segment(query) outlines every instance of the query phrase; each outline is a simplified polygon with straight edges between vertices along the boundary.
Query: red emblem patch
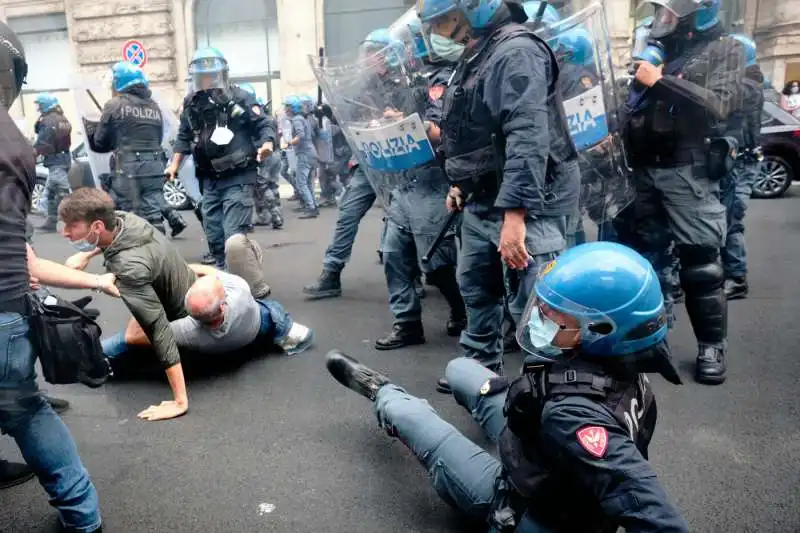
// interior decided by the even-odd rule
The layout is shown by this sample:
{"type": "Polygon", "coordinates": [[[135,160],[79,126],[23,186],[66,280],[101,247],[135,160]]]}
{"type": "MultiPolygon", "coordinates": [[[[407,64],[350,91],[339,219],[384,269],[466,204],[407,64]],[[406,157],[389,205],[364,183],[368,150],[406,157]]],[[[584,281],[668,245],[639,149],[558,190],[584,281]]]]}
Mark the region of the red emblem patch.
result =
{"type": "Polygon", "coordinates": [[[435,102],[439,100],[443,95],[445,91],[445,87],[441,85],[434,85],[429,88],[429,98],[435,102]]]}
{"type": "Polygon", "coordinates": [[[577,431],[578,440],[582,447],[593,456],[597,458],[601,458],[606,454],[608,443],[608,434],[605,428],[597,426],[588,426],[577,431]]]}

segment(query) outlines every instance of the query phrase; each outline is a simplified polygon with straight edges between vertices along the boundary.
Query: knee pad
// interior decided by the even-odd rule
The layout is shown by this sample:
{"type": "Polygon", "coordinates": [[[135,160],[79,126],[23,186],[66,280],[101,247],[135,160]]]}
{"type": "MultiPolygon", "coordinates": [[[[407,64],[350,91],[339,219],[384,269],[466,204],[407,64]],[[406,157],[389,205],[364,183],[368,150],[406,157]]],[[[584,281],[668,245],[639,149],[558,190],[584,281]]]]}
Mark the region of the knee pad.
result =
{"type": "Polygon", "coordinates": [[[724,282],[724,269],[718,260],[716,262],[699,265],[681,265],[680,276],[681,286],[687,294],[705,294],[710,293],[722,287],[724,282]]]}
{"type": "Polygon", "coordinates": [[[710,264],[718,262],[719,258],[719,248],[714,248],[701,246],[687,245],[678,245],[677,248],[681,265],[685,268],[710,264]]]}
{"type": "Polygon", "coordinates": [[[718,252],[714,249],[695,250],[696,254],[688,257],[691,262],[687,265],[685,256],[681,254],[681,268],[680,275],[681,285],[686,295],[685,305],[697,339],[700,343],[719,343],[725,340],[727,333],[727,303],[723,288],[724,280],[724,270],[719,260],[718,252]],[[697,263],[704,259],[706,263],[697,263]]]}

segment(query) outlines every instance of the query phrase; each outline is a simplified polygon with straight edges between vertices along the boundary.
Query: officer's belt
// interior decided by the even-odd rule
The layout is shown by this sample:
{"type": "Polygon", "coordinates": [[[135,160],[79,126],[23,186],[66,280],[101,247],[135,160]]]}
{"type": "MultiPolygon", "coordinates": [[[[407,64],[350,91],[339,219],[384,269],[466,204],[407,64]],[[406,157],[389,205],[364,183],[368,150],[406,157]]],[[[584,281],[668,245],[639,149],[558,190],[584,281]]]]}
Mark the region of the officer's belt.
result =
{"type": "Polygon", "coordinates": [[[164,155],[163,151],[140,151],[132,152],[119,152],[117,156],[119,162],[140,161],[161,161],[164,159],[164,155]]]}

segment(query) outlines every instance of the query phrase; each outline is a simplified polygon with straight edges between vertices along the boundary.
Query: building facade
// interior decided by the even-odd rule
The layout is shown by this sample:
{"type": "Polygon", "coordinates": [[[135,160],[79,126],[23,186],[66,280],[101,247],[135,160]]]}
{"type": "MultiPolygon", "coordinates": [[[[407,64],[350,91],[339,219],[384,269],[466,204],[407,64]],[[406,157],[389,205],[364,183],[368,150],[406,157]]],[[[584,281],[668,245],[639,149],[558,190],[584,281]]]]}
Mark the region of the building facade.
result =
{"type": "MultiPolygon", "coordinates": [[[[413,4],[414,0],[154,0],[147,2],[125,0],[0,0],[0,18],[19,34],[26,50],[30,71],[23,96],[11,113],[31,124],[37,118],[33,100],[38,92],[49,91],[58,94],[67,115],[74,122],[77,118],[70,89],[82,86],[81,78],[95,80],[107,75],[109,65],[123,58],[123,45],[131,39],[144,44],[147,55],[146,71],[153,87],[174,109],[178,107],[185,91],[189,60],[196,47],[211,45],[221,49],[230,62],[232,80],[252,83],[260,95],[277,103],[282,94],[315,94],[316,85],[309,62],[324,48],[329,56],[353,50],[369,30],[387,25],[413,4]]],[[[780,89],[786,80],[800,78],[800,1],[770,0],[724,0],[726,24],[737,31],[753,35],[758,44],[760,60],[765,73],[780,89]]],[[[641,15],[637,0],[604,0],[616,63],[623,66],[628,60],[629,38],[637,15],[641,15]]],[[[574,5],[587,3],[591,0],[573,0],[574,5]]]]}

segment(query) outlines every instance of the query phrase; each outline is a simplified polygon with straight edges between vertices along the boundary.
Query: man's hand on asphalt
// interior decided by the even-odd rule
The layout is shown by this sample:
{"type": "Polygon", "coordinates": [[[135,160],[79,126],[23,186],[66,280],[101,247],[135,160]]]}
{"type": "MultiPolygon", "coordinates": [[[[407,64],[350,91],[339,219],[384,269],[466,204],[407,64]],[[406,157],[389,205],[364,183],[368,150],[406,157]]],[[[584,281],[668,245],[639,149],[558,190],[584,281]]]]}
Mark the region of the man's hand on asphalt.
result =
{"type": "Polygon", "coordinates": [[[188,403],[179,403],[173,400],[168,401],[163,401],[158,405],[152,405],[137,415],[141,419],[149,421],[155,421],[172,419],[184,415],[188,410],[188,403]]]}

